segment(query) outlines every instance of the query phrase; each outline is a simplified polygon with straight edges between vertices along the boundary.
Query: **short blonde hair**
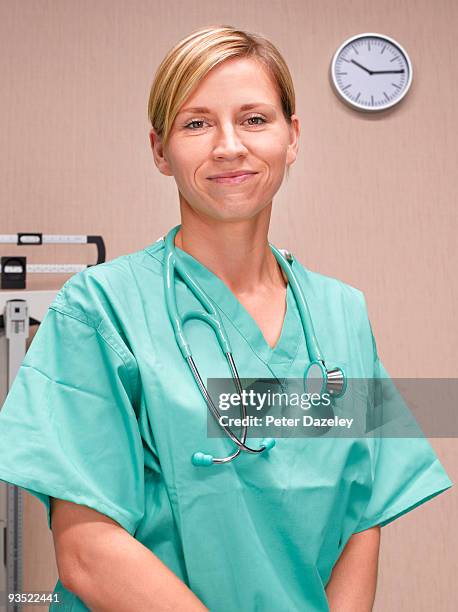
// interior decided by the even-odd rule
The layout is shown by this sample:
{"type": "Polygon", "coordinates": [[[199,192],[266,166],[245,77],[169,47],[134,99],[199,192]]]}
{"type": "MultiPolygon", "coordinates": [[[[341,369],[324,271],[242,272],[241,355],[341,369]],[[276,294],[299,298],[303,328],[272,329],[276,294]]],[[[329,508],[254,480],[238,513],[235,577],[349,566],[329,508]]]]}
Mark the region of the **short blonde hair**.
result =
{"type": "Polygon", "coordinates": [[[284,116],[287,122],[291,122],[291,115],[295,113],[295,93],[292,78],[286,62],[276,47],[261,35],[237,29],[228,25],[217,25],[202,28],[194,31],[179,42],[170,50],[157,69],[151,89],[148,104],[148,114],[149,120],[157,135],[161,137],[163,144],[167,143],[171,128],[179,109],[194,89],[213,67],[231,58],[254,58],[267,70],[278,90],[284,116]]]}

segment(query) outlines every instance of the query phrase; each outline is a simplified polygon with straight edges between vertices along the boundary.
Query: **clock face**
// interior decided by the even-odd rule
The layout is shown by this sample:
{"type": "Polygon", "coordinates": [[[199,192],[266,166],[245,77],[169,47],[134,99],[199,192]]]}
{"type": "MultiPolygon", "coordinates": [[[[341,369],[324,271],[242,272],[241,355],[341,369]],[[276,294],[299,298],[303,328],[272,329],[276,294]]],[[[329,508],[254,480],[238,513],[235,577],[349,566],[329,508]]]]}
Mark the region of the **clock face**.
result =
{"type": "Polygon", "coordinates": [[[355,36],[345,41],[335,53],[331,65],[331,76],[333,85],[338,95],[348,104],[356,109],[370,112],[384,110],[397,104],[406,95],[412,80],[412,68],[410,60],[404,49],[395,40],[380,34],[368,33],[355,36]]]}

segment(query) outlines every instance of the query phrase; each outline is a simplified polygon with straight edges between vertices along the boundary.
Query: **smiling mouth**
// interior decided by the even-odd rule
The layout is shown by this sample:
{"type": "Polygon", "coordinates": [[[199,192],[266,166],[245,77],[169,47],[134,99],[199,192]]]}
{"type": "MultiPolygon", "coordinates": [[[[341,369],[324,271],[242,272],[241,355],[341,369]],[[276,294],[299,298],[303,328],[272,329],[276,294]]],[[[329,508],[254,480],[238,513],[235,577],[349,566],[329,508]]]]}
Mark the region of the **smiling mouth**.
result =
{"type": "Polygon", "coordinates": [[[246,173],[248,174],[243,174],[231,177],[220,177],[208,179],[217,183],[234,184],[238,184],[244,182],[257,175],[257,173],[246,173]]]}

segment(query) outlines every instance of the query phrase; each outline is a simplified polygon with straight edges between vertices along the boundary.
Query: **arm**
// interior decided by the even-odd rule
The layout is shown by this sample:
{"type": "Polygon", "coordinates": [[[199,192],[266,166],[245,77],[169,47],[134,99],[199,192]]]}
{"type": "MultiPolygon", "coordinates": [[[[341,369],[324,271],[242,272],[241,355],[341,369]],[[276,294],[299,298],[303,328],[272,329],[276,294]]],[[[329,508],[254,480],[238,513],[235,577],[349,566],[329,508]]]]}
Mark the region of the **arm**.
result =
{"type": "Polygon", "coordinates": [[[94,612],[128,612],[132,611],[167,612],[172,611],[203,612],[207,609],[187,586],[149,550],[112,519],[88,507],[79,505],[68,501],[51,498],[52,528],[59,577],[64,587],[78,596],[94,612]]]}
{"type": "Polygon", "coordinates": [[[348,541],[342,553],[334,567],[326,589],[328,601],[331,612],[352,612],[356,610],[360,612],[371,612],[374,603],[377,579],[380,538],[381,526],[376,526],[352,535],[348,541]]]}

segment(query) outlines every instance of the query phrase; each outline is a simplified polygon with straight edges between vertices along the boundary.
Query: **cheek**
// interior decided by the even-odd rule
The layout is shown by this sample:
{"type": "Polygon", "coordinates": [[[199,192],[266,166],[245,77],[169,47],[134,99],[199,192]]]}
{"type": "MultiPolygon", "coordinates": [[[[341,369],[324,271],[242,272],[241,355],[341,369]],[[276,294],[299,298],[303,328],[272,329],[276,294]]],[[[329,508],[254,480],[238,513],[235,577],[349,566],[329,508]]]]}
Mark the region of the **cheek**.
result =
{"type": "Polygon", "coordinates": [[[281,172],[287,156],[287,148],[288,144],[284,140],[283,134],[279,133],[278,136],[270,138],[264,142],[259,142],[257,146],[253,149],[253,153],[261,160],[264,160],[265,162],[270,168],[272,172],[281,172]]]}
{"type": "Polygon", "coordinates": [[[286,159],[287,154],[288,142],[284,140],[283,134],[282,134],[271,143],[270,151],[270,155],[272,159],[278,163],[286,159]]]}
{"type": "Polygon", "coordinates": [[[194,177],[198,171],[198,162],[197,157],[181,151],[179,155],[175,155],[170,163],[173,174],[178,187],[182,188],[186,185],[192,184],[194,180],[194,177]]]}
{"type": "Polygon", "coordinates": [[[202,147],[196,142],[192,141],[197,139],[190,138],[180,141],[178,138],[170,137],[167,152],[167,156],[170,167],[175,177],[180,179],[180,181],[186,180],[186,178],[197,166],[202,155],[202,147]]]}

